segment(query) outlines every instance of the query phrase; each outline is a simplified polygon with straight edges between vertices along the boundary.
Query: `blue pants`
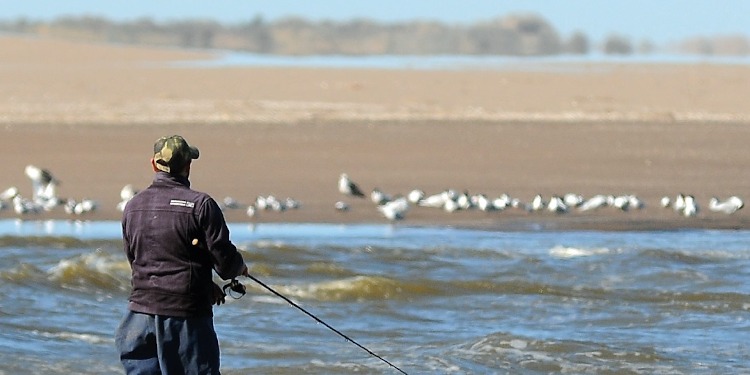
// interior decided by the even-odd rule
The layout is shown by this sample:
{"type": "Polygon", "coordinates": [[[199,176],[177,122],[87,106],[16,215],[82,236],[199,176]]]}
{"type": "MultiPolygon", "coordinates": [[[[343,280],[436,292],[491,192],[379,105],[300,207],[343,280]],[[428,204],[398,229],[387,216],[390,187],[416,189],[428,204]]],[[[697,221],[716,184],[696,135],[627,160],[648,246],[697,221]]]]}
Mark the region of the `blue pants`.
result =
{"type": "Polygon", "coordinates": [[[159,374],[163,375],[184,374],[219,374],[220,360],[219,346],[213,323],[213,317],[189,318],[179,318],[145,314],[128,311],[117,329],[115,336],[115,343],[120,355],[121,362],[125,369],[126,374],[159,374]]]}

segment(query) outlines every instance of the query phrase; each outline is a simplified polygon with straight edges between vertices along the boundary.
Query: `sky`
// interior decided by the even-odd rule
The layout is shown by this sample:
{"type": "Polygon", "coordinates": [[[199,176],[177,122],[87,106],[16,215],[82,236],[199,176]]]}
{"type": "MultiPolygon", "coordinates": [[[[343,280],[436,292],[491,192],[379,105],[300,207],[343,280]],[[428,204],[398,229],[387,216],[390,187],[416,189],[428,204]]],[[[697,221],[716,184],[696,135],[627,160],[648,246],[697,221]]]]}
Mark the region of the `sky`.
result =
{"type": "Polygon", "coordinates": [[[159,21],[169,21],[201,18],[231,24],[244,23],[259,15],[267,22],[290,16],[298,16],[314,21],[324,20],[343,21],[355,18],[367,18],[382,22],[401,22],[415,20],[430,20],[453,24],[469,24],[511,14],[532,13],[543,16],[564,38],[579,30],[596,42],[614,34],[629,38],[634,42],[646,40],[661,44],[696,36],[743,35],[750,37],[750,1],[744,0],[375,0],[369,1],[339,0],[174,0],[0,0],[3,11],[0,18],[5,20],[23,17],[33,20],[49,20],[62,15],[90,15],[101,16],[117,21],[126,21],[146,17],[159,21]]]}

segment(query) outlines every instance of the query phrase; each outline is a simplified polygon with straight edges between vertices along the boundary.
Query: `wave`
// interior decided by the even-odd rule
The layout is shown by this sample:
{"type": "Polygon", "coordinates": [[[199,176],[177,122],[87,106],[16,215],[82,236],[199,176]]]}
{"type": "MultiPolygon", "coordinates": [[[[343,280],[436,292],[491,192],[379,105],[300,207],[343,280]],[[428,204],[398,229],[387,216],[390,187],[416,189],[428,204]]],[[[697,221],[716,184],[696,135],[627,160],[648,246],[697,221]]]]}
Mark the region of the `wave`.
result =
{"type": "MultiPolygon", "coordinates": [[[[495,372],[501,369],[513,372],[556,373],[616,373],[621,371],[638,374],[663,373],[671,373],[676,369],[665,367],[664,363],[669,363],[670,359],[666,358],[653,347],[646,346],[622,347],[605,342],[548,339],[527,337],[510,333],[500,332],[481,337],[474,341],[458,345],[450,350],[451,353],[442,353],[443,357],[460,358],[463,367],[468,367],[481,372],[495,372]]],[[[434,360],[431,366],[437,369],[446,365],[434,360]]]]}
{"type": "Polygon", "coordinates": [[[0,280],[26,285],[35,284],[46,285],[52,288],[70,289],[84,291],[128,291],[130,287],[130,267],[124,256],[111,254],[96,249],[94,252],[82,254],[75,257],[60,260],[46,271],[30,263],[20,263],[16,266],[8,270],[0,271],[0,280]]]}
{"type": "MultiPolygon", "coordinates": [[[[356,276],[334,280],[317,282],[304,285],[278,285],[270,287],[288,297],[302,299],[341,302],[359,302],[369,300],[407,300],[426,299],[438,297],[469,297],[473,295],[524,296],[542,296],[546,298],[557,298],[563,304],[577,304],[589,299],[614,304],[630,303],[635,304],[654,304],[678,310],[687,310],[717,313],[732,311],[747,311],[750,305],[750,295],[732,292],[696,292],[664,291],[649,289],[616,289],[600,287],[573,285],[556,285],[532,281],[518,280],[501,281],[483,280],[466,281],[462,280],[442,281],[429,279],[413,280],[402,280],[380,276],[356,276]]],[[[264,288],[248,284],[248,288],[253,288],[257,291],[265,292],[264,288]]]]}
{"type": "Polygon", "coordinates": [[[0,249],[5,248],[34,248],[57,249],[88,248],[98,248],[102,247],[115,248],[122,248],[122,242],[120,239],[114,240],[102,239],[88,240],[70,236],[23,236],[5,235],[0,237],[0,249]]]}
{"type": "Polygon", "coordinates": [[[92,288],[104,290],[116,290],[125,291],[129,290],[130,267],[126,259],[122,256],[117,256],[99,251],[92,253],[84,254],[72,259],[66,259],[59,261],[57,265],[53,267],[47,272],[49,280],[54,281],[67,288],[72,288],[88,290],[92,288]]]}
{"type": "Polygon", "coordinates": [[[390,278],[378,276],[357,276],[338,280],[314,283],[304,286],[282,286],[278,289],[283,294],[299,298],[329,301],[350,301],[373,300],[398,299],[442,294],[438,290],[426,282],[405,282],[390,278]]]}

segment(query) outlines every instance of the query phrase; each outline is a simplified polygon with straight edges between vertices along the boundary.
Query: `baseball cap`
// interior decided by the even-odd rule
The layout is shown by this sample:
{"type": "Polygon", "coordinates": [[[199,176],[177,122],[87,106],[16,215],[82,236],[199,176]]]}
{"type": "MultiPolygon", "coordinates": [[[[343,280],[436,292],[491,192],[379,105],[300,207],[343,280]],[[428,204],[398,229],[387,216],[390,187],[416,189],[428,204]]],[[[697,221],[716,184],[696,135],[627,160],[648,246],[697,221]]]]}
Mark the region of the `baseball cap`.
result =
{"type": "Polygon", "coordinates": [[[199,158],[199,151],[196,147],[190,146],[182,136],[176,135],[160,137],[154,144],[154,161],[157,168],[162,171],[169,173],[180,173],[190,160],[199,158]]]}

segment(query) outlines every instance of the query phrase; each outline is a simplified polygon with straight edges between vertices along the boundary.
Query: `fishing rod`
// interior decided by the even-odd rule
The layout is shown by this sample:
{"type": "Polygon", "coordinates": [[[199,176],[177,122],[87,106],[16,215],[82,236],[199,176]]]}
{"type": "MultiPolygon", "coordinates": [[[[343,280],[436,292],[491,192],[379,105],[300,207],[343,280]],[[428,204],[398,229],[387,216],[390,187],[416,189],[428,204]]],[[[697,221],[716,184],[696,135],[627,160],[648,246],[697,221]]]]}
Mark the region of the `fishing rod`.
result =
{"type": "MultiPolygon", "coordinates": [[[[408,375],[407,373],[387,360],[372,351],[341,332],[306,310],[285,296],[264,283],[250,274],[246,274],[244,275],[260,285],[264,288],[285,301],[294,307],[298,309],[316,321],[350,342],[362,349],[372,356],[373,356],[387,364],[404,375],[408,375]]],[[[224,289],[229,288],[234,291],[244,294],[244,286],[234,279],[224,287],[224,289]]]]}

